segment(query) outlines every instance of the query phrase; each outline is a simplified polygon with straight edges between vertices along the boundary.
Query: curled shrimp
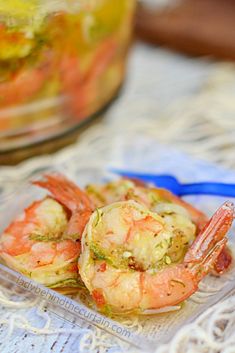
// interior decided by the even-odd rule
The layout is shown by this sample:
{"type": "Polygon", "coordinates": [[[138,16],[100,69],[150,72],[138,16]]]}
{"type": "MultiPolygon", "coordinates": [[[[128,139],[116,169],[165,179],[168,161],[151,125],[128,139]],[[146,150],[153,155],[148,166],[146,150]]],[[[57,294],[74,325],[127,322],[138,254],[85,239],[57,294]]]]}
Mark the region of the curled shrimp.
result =
{"type": "MultiPolygon", "coordinates": [[[[181,198],[175,195],[168,190],[161,188],[155,188],[149,186],[140,180],[124,178],[102,185],[98,185],[92,184],[87,186],[86,191],[89,196],[92,200],[96,207],[101,207],[114,202],[128,200],[134,200],[144,205],[152,211],[156,212],[167,219],[169,223],[173,224],[180,223],[181,225],[180,229],[182,230],[182,217],[190,219],[196,225],[196,231],[191,233],[191,237],[195,237],[204,228],[208,221],[208,217],[204,213],[181,198]]],[[[228,269],[232,261],[231,253],[227,246],[226,246],[218,257],[212,271],[215,274],[221,274],[228,269]]],[[[185,243],[185,239],[178,235],[175,239],[178,256],[182,255],[185,249],[183,245],[185,243]]]]}
{"type": "Polygon", "coordinates": [[[25,209],[24,214],[10,224],[0,237],[0,257],[6,262],[8,266],[49,287],[69,289],[68,291],[81,286],[81,282],[78,276],[77,260],[80,253],[80,237],[91,212],[91,204],[87,195],[73,183],[61,175],[46,175],[44,179],[33,183],[47,189],[51,192],[52,197],[48,196],[41,200],[35,202],[25,209]]]}
{"type": "Polygon", "coordinates": [[[99,310],[117,313],[125,313],[134,312],[143,314],[160,308],[177,305],[189,297],[197,290],[199,282],[211,269],[225,245],[227,240],[226,235],[232,223],[234,215],[234,206],[230,202],[221,206],[189,247],[183,259],[173,261],[169,252],[172,240],[172,229],[168,223],[156,213],[150,211],[144,206],[134,201],[122,201],[103,207],[94,212],[87,225],[82,238],[82,250],[79,261],[79,271],[83,281],[93,297],[99,310]]]}

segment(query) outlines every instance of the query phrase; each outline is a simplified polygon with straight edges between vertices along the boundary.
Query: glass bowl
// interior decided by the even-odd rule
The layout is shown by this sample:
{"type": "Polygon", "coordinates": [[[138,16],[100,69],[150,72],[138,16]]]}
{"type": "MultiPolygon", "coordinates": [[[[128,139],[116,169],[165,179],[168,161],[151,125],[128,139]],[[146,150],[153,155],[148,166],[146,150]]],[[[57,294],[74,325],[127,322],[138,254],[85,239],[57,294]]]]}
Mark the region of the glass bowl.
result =
{"type": "Polygon", "coordinates": [[[0,0],[0,155],[38,144],[67,134],[101,111],[112,99],[118,91],[124,78],[126,58],[130,39],[135,0],[0,0]]]}

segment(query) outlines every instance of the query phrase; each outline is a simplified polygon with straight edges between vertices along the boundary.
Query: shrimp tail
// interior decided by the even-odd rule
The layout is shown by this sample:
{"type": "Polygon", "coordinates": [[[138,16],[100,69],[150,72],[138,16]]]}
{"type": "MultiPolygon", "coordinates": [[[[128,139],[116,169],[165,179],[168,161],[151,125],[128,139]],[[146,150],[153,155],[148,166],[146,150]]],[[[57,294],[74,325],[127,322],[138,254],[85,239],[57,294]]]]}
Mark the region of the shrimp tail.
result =
{"type": "Polygon", "coordinates": [[[44,175],[44,180],[33,181],[33,184],[49,190],[55,199],[59,202],[65,207],[72,212],[80,212],[84,210],[92,210],[93,206],[91,201],[84,191],[81,190],[76,184],[69,180],[61,174],[50,174],[44,175]]]}
{"type": "Polygon", "coordinates": [[[91,215],[91,211],[89,210],[85,210],[87,211],[77,212],[76,212],[72,215],[68,225],[67,232],[66,230],[67,235],[69,235],[78,234],[80,238],[91,215]]]}
{"type": "Polygon", "coordinates": [[[221,253],[219,255],[215,263],[214,270],[214,272],[213,272],[215,275],[222,274],[229,268],[233,260],[232,255],[228,247],[225,246],[221,253]]]}
{"type": "Polygon", "coordinates": [[[184,259],[184,263],[196,277],[198,282],[213,268],[217,261],[226,244],[227,240],[226,234],[231,226],[233,221],[234,215],[234,207],[233,203],[226,202],[219,208],[208,222],[204,228],[199,234],[187,252],[184,259]]]}

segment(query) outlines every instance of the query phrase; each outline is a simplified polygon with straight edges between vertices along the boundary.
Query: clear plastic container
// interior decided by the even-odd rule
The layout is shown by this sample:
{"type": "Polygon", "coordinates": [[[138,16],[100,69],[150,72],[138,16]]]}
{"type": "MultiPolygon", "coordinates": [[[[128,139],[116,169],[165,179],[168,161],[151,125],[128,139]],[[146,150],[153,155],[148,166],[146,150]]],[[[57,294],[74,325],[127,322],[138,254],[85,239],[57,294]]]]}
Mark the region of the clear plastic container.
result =
{"type": "Polygon", "coordinates": [[[68,133],[99,112],[108,104],[117,93],[124,79],[126,59],[131,34],[133,13],[135,8],[135,0],[30,0],[0,0],[0,153],[8,152],[54,138],[68,133]]]}

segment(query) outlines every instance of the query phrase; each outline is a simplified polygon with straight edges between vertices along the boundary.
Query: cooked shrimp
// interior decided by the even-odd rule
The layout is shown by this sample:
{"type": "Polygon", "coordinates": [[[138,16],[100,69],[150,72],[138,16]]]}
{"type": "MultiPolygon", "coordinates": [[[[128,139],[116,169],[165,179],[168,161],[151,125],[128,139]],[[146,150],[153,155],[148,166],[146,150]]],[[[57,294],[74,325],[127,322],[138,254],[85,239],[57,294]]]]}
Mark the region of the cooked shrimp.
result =
{"type": "MultiPolygon", "coordinates": [[[[126,200],[134,200],[146,206],[152,211],[156,212],[167,219],[168,223],[176,224],[176,222],[181,222],[182,217],[187,217],[196,225],[196,235],[200,232],[208,222],[207,216],[202,212],[187,202],[165,189],[159,188],[154,188],[137,179],[119,179],[119,180],[108,183],[104,185],[88,185],[86,191],[89,196],[97,207],[101,207],[114,202],[126,200]]],[[[221,274],[228,268],[232,261],[232,257],[228,248],[225,246],[215,263],[214,269],[214,273],[221,274]]],[[[178,240],[176,249],[179,255],[185,250],[183,246],[181,248],[178,240]]],[[[179,233],[178,231],[177,239],[179,240],[179,233]]],[[[180,243],[184,244],[184,238],[180,243]]]]}
{"type": "Polygon", "coordinates": [[[173,213],[179,213],[188,214],[192,220],[197,226],[197,230],[200,231],[204,227],[208,220],[204,213],[203,213],[185,201],[175,195],[166,189],[151,187],[136,179],[119,179],[119,180],[102,185],[95,185],[91,184],[86,187],[86,191],[89,196],[97,207],[100,207],[115,202],[125,200],[134,200],[147,206],[150,210],[154,211],[156,206],[163,203],[168,203],[168,211],[171,207],[173,213]],[[179,208],[175,205],[181,206],[179,208]]]}
{"type": "Polygon", "coordinates": [[[82,237],[82,250],[79,262],[79,271],[83,281],[93,297],[99,309],[103,311],[107,310],[116,313],[125,313],[132,312],[143,313],[160,308],[179,304],[190,296],[197,290],[199,282],[211,269],[225,245],[227,240],[226,235],[232,223],[234,215],[234,207],[232,203],[227,203],[220,207],[194,241],[188,248],[183,258],[179,259],[172,258],[170,250],[172,242],[174,229],[158,214],[150,211],[144,206],[134,201],[121,201],[96,210],[90,218],[82,237]]]}
{"type": "Polygon", "coordinates": [[[77,260],[80,253],[80,237],[91,212],[91,204],[88,197],[73,183],[61,175],[46,175],[44,181],[38,181],[33,183],[49,189],[53,197],[47,197],[30,205],[21,217],[10,224],[0,237],[0,257],[12,268],[49,287],[64,288],[68,287],[71,288],[80,286],[81,282],[78,278],[77,260]]]}

